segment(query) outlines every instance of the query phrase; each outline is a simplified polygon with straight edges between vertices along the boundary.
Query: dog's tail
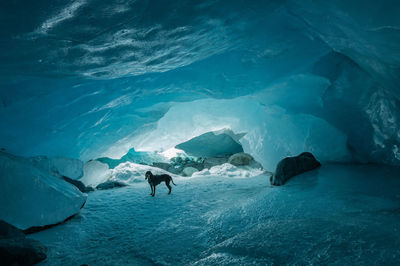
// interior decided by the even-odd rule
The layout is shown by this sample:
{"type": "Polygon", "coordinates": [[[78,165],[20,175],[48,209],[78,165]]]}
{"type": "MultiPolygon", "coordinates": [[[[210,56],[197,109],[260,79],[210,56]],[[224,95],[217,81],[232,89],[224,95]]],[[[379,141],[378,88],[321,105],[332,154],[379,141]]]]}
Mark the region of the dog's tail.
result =
{"type": "Polygon", "coordinates": [[[173,185],[177,186],[174,182],[172,178],[173,177],[170,177],[172,184],[175,184],[173,185]]]}

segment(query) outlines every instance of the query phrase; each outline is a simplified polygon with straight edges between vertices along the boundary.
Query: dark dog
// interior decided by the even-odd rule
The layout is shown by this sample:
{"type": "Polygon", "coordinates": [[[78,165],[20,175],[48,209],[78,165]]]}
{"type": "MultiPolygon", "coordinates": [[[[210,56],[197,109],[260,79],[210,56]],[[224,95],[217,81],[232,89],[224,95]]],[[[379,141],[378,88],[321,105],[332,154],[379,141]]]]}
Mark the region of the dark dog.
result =
{"type": "Polygon", "coordinates": [[[176,186],[176,185],[173,181],[171,176],[166,174],[158,175],[153,175],[151,171],[147,171],[145,175],[145,179],[147,179],[149,184],[150,184],[151,189],[151,193],[150,195],[154,197],[155,195],[156,186],[162,182],[166,182],[165,183],[169,190],[168,194],[170,194],[172,189],[170,185],[170,181],[171,182],[176,186]]]}

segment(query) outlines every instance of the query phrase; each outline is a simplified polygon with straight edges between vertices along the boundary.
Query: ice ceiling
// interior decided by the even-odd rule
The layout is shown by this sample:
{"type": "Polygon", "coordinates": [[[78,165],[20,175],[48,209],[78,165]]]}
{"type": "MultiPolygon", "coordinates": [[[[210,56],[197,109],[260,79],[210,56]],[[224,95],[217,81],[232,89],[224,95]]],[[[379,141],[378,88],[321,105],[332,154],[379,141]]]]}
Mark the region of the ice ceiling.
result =
{"type": "Polygon", "coordinates": [[[132,147],[138,150],[156,150],[169,148],[192,137],[209,131],[230,128],[236,133],[247,133],[241,140],[244,149],[267,167],[272,167],[279,158],[307,150],[312,151],[323,161],[352,161],[400,165],[400,28],[400,1],[358,1],[354,0],[322,1],[303,0],[271,1],[165,1],[123,0],[27,1],[2,1],[0,6],[0,147],[19,155],[69,156],[86,160],[103,156],[120,157],[132,147]]]}

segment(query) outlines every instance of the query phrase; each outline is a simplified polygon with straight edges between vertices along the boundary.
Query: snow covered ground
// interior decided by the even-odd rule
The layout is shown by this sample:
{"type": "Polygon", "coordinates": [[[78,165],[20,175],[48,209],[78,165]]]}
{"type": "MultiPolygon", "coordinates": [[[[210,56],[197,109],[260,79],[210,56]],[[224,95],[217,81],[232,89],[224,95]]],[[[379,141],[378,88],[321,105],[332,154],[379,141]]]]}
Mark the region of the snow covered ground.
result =
{"type": "Polygon", "coordinates": [[[128,187],[90,193],[86,205],[77,216],[65,224],[31,235],[49,247],[48,258],[42,265],[150,265],[154,264],[169,265],[243,265],[320,264],[347,265],[351,264],[366,265],[395,265],[400,259],[400,191],[399,169],[374,166],[325,165],[318,170],[293,178],[283,187],[270,187],[267,175],[245,178],[206,176],[195,178],[177,178],[171,195],[167,195],[167,188],[162,184],[157,187],[156,197],[149,196],[150,189],[145,182],[133,183],[128,187]]]}

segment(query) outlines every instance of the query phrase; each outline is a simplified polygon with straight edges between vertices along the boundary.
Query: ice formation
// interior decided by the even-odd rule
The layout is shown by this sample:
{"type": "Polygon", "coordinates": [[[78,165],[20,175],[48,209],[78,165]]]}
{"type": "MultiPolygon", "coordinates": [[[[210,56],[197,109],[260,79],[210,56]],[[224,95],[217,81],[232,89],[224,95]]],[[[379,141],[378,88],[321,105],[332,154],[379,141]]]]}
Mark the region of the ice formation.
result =
{"type": "Polygon", "coordinates": [[[365,264],[392,265],[399,261],[398,182],[400,159],[400,0],[350,0],[321,1],[307,0],[231,0],[178,1],[114,0],[27,1],[16,0],[0,3],[0,218],[23,229],[57,223],[77,213],[87,197],[60,177],[66,176],[94,187],[107,181],[118,181],[130,185],[115,191],[93,191],[81,218],[41,235],[51,246],[48,264],[96,265],[137,264],[207,265],[212,264],[365,264]],[[160,167],[174,156],[185,156],[175,146],[186,143],[182,149],[197,156],[215,155],[222,151],[237,152],[239,146],[270,172],[283,157],[310,152],[322,163],[322,169],[302,175],[301,183],[292,178],[287,185],[278,189],[268,187],[268,175],[259,168],[213,164],[217,159],[209,160],[211,168],[196,172],[190,168],[191,177],[172,176],[178,185],[172,194],[161,193],[149,198],[144,172],[166,173],[161,169],[139,163],[158,162],[160,167]],[[336,166],[328,162],[381,164],[381,166],[336,166]],[[160,243],[160,252],[153,253],[155,242],[160,243]]]}
{"type": "Polygon", "coordinates": [[[163,150],[207,132],[230,127],[236,133],[248,133],[241,140],[244,149],[267,167],[274,165],[278,157],[297,154],[305,149],[315,153],[323,161],[342,161],[369,162],[400,165],[400,135],[398,130],[400,121],[399,67],[400,63],[399,2],[364,0],[362,6],[355,0],[323,2],[291,0],[287,1],[205,1],[201,3],[168,1],[162,9],[154,2],[122,2],[74,1],[69,4],[41,2],[35,5],[13,3],[2,9],[6,28],[2,27],[2,46],[0,76],[0,146],[12,153],[26,156],[71,157],[85,161],[102,157],[119,159],[133,147],[138,151],[163,150]],[[94,16],[87,16],[88,9],[94,16]],[[203,115],[205,111],[214,117],[203,115]],[[152,140],[148,136],[159,137],[152,140]]]}
{"type": "Polygon", "coordinates": [[[109,169],[108,165],[95,160],[93,160],[84,164],[84,168],[83,169],[84,173],[82,177],[78,180],[82,181],[85,185],[94,187],[97,185],[106,181],[110,178],[111,174],[111,170],[109,169]]]}
{"type": "Polygon", "coordinates": [[[0,220],[3,220],[23,230],[33,227],[42,227],[59,223],[79,212],[86,200],[86,195],[83,194],[74,186],[60,178],[30,162],[29,158],[25,158],[11,155],[5,152],[0,152],[0,179],[1,183],[0,190],[0,220]]]}
{"type": "Polygon", "coordinates": [[[208,132],[193,138],[185,142],[178,144],[175,148],[182,150],[187,154],[192,156],[201,157],[213,157],[231,155],[236,153],[243,152],[242,146],[234,139],[229,135],[223,132],[219,133],[215,132],[208,132]]]}

